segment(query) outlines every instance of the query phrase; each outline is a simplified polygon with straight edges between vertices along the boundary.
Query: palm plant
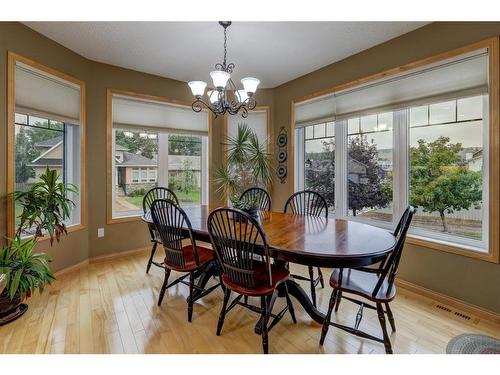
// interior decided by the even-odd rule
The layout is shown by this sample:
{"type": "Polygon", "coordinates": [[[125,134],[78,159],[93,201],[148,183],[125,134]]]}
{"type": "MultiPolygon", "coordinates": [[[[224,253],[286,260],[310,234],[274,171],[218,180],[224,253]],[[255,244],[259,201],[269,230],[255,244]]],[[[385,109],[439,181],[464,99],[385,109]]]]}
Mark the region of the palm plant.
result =
{"type": "Polygon", "coordinates": [[[68,193],[77,193],[77,187],[71,184],[65,184],[60,180],[59,175],[56,170],[51,170],[47,167],[46,171],[40,176],[40,181],[34,184],[26,191],[17,191],[12,194],[15,201],[19,203],[22,207],[22,211],[19,217],[20,222],[16,232],[16,238],[20,238],[24,231],[34,231],[34,238],[42,237],[45,231],[50,237],[51,245],[55,237],[58,243],[61,235],[67,233],[65,222],[70,216],[70,212],[74,205],[73,201],[67,197],[68,193]]]}
{"type": "Polygon", "coordinates": [[[37,289],[42,293],[47,283],[51,283],[55,278],[49,267],[50,258],[44,253],[35,253],[35,247],[39,238],[46,234],[50,237],[51,246],[54,238],[59,241],[61,235],[67,233],[65,222],[70,216],[74,203],[67,197],[68,193],[76,193],[78,189],[74,185],[62,183],[56,170],[47,169],[40,177],[40,181],[34,184],[26,192],[16,191],[11,195],[15,202],[20,204],[22,211],[19,217],[20,221],[14,239],[8,239],[7,244],[0,249],[0,325],[10,321],[22,315],[26,308],[20,310],[20,301],[37,289]],[[22,235],[30,232],[34,235],[28,239],[23,239],[22,235]],[[14,314],[17,308],[18,313],[14,314]]]}
{"type": "Polygon", "coordinates": [[[215,182],[218,187],[217,190],[224,201],[229,197],[233,203],[237,202],[241,193],[248,188],[253,186],[260,187],[269,190],[272,182],[272,174],[274,169],[272,155],[266,151],[269,141],[261,142],[254,131],[249,128],[247,124],[239,123],[236,136],[227,138],[225,145],[227,149],[227,162],[216,170],[216,175],[215,182]]]}
{"type": "Polygon", "coordinates": [[[24,241],[16,237],[0,250],[0,274],[4,274],[4,284],[7,295],[11,300],[15,298],[16,294],[23,296],[29,295],[33,291],[38,288],[41,294],[46,285],[55,279],[53,274],[50,270],[48,265],[50,260],[44,253],[33,253],[36,242],[35,238],[24,241]]]}

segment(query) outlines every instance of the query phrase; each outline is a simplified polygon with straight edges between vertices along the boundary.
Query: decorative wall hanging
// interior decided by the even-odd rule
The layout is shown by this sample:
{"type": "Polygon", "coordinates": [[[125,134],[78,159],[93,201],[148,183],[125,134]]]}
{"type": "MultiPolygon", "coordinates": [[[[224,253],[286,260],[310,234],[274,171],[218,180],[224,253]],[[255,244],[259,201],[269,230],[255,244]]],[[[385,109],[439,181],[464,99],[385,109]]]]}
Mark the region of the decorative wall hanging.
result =
{"type": "Polygon", "coordinates": [[[277,176],[282,184],[286,182],[287,172],[287,162],[286,164],[287,158],[287,133],[285,127],[281,127],[277,138],[278,152],[277,156],[277,160],[279,164],[276,171],[277,176]]]}

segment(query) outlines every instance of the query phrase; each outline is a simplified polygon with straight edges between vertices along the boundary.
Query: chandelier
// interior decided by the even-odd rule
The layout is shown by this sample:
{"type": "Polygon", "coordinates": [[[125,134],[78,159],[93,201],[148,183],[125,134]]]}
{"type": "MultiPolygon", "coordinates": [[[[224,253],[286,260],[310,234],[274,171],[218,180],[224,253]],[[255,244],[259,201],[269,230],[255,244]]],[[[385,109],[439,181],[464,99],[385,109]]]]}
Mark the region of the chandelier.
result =
{"type": "Polygon", "coordinates": [[[247,77],[240,80],[244,89],[238,89],[231,78],[231,74],[236,66],[232,63],[227,64],[226,58],[227,52],[227,28],[231,25],[231,21],[220,21],[219,24],[224,28],[224,55],[223,62],[215,64],[215,70],[210,73],[213,83],[214,89],[207,91],[207,95],[208,101],[203,99],[207,83],[203,81],[190,81],[188,84],[195,98],[192,104],[193,111],[200,112],[203,108],[207,108],[214,113],[215,117],[226,114],[235,115],[241,112],[242,117],[246,118],[248,115],[248,110],[253,110],[256,106],[254,95],[260,82],[257,78],[247,77]]]}

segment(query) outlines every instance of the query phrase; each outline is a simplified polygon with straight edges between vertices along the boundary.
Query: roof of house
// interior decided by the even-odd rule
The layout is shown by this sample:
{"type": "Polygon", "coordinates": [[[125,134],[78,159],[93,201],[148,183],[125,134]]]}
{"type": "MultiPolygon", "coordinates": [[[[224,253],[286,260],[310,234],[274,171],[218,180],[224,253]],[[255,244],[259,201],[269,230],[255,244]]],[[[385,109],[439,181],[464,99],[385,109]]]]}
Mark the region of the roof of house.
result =
{"type": "Polygon", "coordinates": [[[61,135],[50,139],[49,139],[35,143],[36,148],[37,147],[41,147],[50,148],[56,145],[62,141],[63,140],[63,136],[61,135]]]}
{"type": "Polygon", "coordinates": [[[115,145],[115,151],[128,151],[128,148],[125,146],[121,145],[117,143],[115,145]]]}
{"type": "Polygon", "coordinates": [[[123,151],[123,161],[117,160],[116,161],[116,162],[118,166],[125,166],[130,167],[128,166],[147,167],[152,166],[156,167],[157,165],[157,161],[153,159],[150,159],[141,155],[132,153],[127,151],[123,151]]]}
{"type": "Polygon", "coordinates": [[[26,165],[32,167],[43,166],[43,167],[47,166],[51,167],[52,166],[62,166],[62,159],[58,158],[59,159],[45,158],[36,159],[36,160],[26,165]]]}

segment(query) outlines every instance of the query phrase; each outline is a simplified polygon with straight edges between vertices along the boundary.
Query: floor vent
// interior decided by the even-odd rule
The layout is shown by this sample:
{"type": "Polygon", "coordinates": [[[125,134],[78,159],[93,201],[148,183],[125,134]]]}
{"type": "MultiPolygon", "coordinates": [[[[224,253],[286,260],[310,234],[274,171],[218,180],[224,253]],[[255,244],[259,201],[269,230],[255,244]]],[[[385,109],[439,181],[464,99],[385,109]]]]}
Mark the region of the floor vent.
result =
{"type": "Polygon", "coordinates": [[[436,308],[449,312],[452,312],[452,310],[445,306],[438,304],[437,303],[436,308]]]}
{"type": "Polygon", "coordinates": [[[466,320],[471,320],[471,317],[463,313],[461,313],[456,311],[455,310],[454,315],[466,320]]]}
{"type": "Polygon", "coordinates": [[[455,316],[465,320],[469,321],[472,319],[471,316],[468,315],[464,313],[450,309],[450,308],[440,304],[436,304],[435,307],[446,312],[454,314],[455,316]]]}

